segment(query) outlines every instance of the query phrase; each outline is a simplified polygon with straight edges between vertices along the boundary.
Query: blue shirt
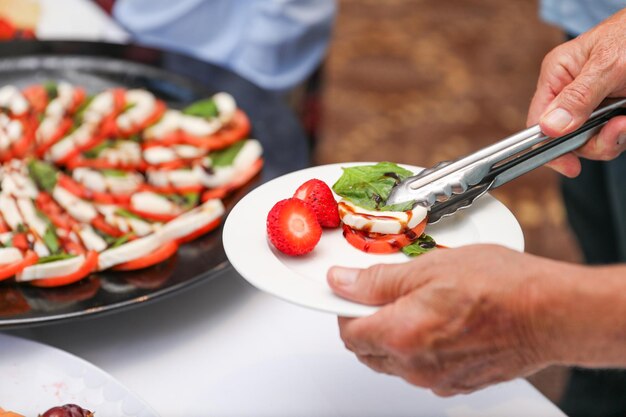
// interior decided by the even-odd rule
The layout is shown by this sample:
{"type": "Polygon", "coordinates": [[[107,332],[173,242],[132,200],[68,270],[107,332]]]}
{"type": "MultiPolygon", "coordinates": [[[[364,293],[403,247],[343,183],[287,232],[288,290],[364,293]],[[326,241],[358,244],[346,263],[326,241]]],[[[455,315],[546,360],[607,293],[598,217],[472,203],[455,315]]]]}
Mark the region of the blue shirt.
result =
{"type": "Polygon", "coordinates": [[[301,83],[320,65],[326,51],[336,10],[335,0],[117,0],[112,14],[138,41],[148,45],[173,49],[230,69],[262,87],[276,91],[285,91],[301,83]]]}
{"type": "Polygon", "coordinates": [[[626,0],[542,0],[540,10],[543,19],[564,29],[568,34],[577,35],[587,31],[618,11],[626,7],[626,0]]]}

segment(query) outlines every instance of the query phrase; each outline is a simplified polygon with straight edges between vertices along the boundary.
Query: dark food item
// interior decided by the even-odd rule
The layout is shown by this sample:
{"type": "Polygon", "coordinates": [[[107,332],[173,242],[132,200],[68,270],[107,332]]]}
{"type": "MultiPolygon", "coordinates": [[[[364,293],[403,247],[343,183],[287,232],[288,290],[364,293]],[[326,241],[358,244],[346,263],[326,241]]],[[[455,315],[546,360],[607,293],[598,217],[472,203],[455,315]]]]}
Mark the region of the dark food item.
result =
{"type": "Polygon", "coordinates": [[[40,417],[93,417],[94,413],[79,406],[74,404],[67,404],[65,405],[51,408],[43,414],[40,415],[40,417]]]}

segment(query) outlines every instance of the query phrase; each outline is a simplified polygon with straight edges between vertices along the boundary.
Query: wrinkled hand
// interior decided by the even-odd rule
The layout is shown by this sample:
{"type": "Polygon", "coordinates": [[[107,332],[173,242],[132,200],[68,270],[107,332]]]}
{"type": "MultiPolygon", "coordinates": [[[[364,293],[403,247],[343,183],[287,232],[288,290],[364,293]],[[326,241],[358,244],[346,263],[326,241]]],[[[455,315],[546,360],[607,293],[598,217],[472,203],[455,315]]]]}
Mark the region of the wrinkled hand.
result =
{"type": "MultiPolygon", "coordinates": [[[[539,123],[543,132],[550,136],[561,136],[577,129],[585,122],[596,107],[607,97],[626,97],[626,8],[588,32],[552,50],[543,61],[536,91],[530,106],[527,124],[532,125],[539,123]]],[[[608,122],[598,135],[591,139],[582,147],[574,153],[567,154],[551,162],[547,165],[569,177],[575,177],[580,173],[581,167],[578,157],[596,160],[610,160],[615,158],[626,149],[626,116],[618,116],[608,122]]]]}
{"type": "Polygon", "coordinates": [[[534,331],[535,312],[534,303],[540,285],[547,282],[543,277],[554,273],[555,262],[491,245],[475,245],[456,249],[438,250],[402,264],[378,265],[363,270],[334,267],[329,270],[328,281],[333,290],[342,297],[362,303],[376,305],[386,304],[373,316],[357,319],[339,318],[340,334],[347,348],[355,353],[360,361],[377,371],[397,375],[415,385],[430,388],[437,394],[444,396],[470,392],[488,385],[530,374],[548,365],[551,353],[546,338],[534,331]]]}

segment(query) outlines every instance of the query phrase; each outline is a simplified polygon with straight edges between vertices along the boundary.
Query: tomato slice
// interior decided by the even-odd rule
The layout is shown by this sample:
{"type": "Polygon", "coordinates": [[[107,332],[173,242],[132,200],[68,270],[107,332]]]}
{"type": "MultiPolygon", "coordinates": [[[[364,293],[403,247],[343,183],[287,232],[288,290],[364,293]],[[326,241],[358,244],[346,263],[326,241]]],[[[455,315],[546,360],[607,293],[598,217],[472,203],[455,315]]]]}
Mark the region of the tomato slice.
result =
{"type": "Polygon", "coordinates": [[[12,144],[10,153],[12,158],[23,158],[29,151],[31,147],[34,142],[34,134],[37,124],[37,120],[33,117],[20,118],[23,129],[23,133],[21,138],[17,141],[12,144]]]}
{"type": "Polygon", "coordinates": [[[94,251],[89,251],[86,256],[85,260],[80,268],[73,273],[63,276],[41,279],[30,281],[31,285],[39,287],[54,287],[68,285],[81,280],[92,272],[96,270],[98,259],[98,253],[94,251]]]}
{"type": "Polygon", "coordinates": [[[121,271],[129,271],[146,268],[160,263],[174,255],[178,249],[178,243],[175,241],[169,241],[151,253],[143,257],[124,263],[115,266],[111,269],[121,271]]]}
{"type": "Polygon", "coordinates": [[[134,209],[131,205],[127,209],[131,212],[145,219],[151,220],[159,222],[167,222],[175,218],[180,214],[169,214],[153,213],[134,209]]]}
{"type": "Polygon", "coordinates": [[[46,89],[44,88],[42,84],[36,84],[27,87],[22,90],[22,94],[30,104],[37,113],[44,113],[48,103],[49,99],[46,89]]]}
{"type": "Polygon", "coordinates": [[[138,163],[130,164],[112,163],[106,159],[102,158],[86,158],[78,154],[77,156],[66,162],[66,166],[71,169],[74,169],[78,167],[86,167],[100,170],[107,169],[111,169],[127,171],[134,171],[136,170],[143,171],[147,168],[147,164],[143,161],[138,161],[138,163]]]}
{"type": "Polygon", "coordinates": [[[203,193],[202,197],[202,201],[205,202],[211,199],[217,198],[221,199],[244,185],[256,176],[262,168],[264,164],[263,158],[258,158],[248,169],[238,175],[238,176],[234,181],[221,187],[210,189],[203,193]]]}
{"type": "Polygon", "coordinates": [[[154,186],[147,184],[145,184],[140,187],[142,191],[151,191],[157,193],[163,194],[190,193],[196,193],[202,191],[204,187],[200,184],[183,187],[176,187],[172,185],[164,186],[160,187],[154,186]]]}
{"type": "Polygon", "coordinates": [[[181,130],[169,133],[161,137],[144,142],[144,147],[154,146],[158,145],[163,146],[168,146],[176,144],[189,144],[205,150],[217,150],[227,147],[248,136],[251,128],[250,120],[242,110],[237,109],[231,121],[215,133],[208,136],[195,136],[188,134],[181,130]]]}
{"type": "Polygon", "coordinates": [[[163,115],[167,109],[165,103],[159,100],[158,100],[152,113],[142,122],[132,127],[131,129],[127,130],[120,129],[116,122],[114,126],[113,125],[114,136],[121,137],[128,137],[143,131],[149,126],[153,124],[159,120],[163,115]]]}
{"type": "Polygon", "coordinates": [[[205,137],[198,137],[188,134],[183,131],[180,132],[179,140],[186,143],[208,150],[217,150],[225,148],[246,137],[250,132],[251,127],[249,119],[245,113],[241,110],[237,109],[231,121],[213,134],[205,137]]]}
{"type": "Polygon", "coordinates": [[[49,149],[49,148],[55,144],[64,137],[65,137],[73,125],[72,119],[67,118],[61,119],[61,121],[57,130],[45,143],[41,144],[36,147],[36,153],[41,159],[49,149]]]}
{"type": "Polygon", "coordinates": [[[88,200],[92,200],[104,204],[126,203],[130,201],[130,196],[126,195],[120,196],[110,193],[93,191],[82,184],[78,183],[68,176],[64,175],[59,175],[58,184],[76,196],[88,200]]]}
{"type": "Polygon", "coordinates": [[[34,264],[37,262],[38,258],[37,254],[34,251],[28,250],[25,254],[22,260],[11,264],[0,266],[0,281],[5,280],[12,277],[16,274],[20,272],[26,267],[34,264]]]}
{"type": "Polygon", "coordinates": [[[221,216],[213,221],[204,226],[199,229],[194,231],[187,235],[177,239],[177,244],[183,244],[194,240],[213,230],[218,227],[221,223],[221,216]]]}
{"type": "Polygon", "coordinates": [[[12,243],[14,247],[19,249],[23,251],[26,251],[30,249],[29,243],[27,237],[25,233],[17,233],[13,235],[12,239],[12,243]]]}
{"type": "Polygon", "coordinates": [[[120,237],[124,235],[124,232],[112,226],[105,221],[104,217],[100,215],[91,221],[91,225],[102,232],[107,234],[113,237],[120,237]]]}
{"type": "Polygon", "coordinates": [[[344,224],[343,227],[343,234],[347,241],[354,247],[364,252],[381,254],[398,252],[402,248],[410,244],[418,238],[424,232],[427,222],[427,217],[416,226],[405,233],[395,234],[387,234],[369,233],[362,231],[353,229],[344,224]]]}

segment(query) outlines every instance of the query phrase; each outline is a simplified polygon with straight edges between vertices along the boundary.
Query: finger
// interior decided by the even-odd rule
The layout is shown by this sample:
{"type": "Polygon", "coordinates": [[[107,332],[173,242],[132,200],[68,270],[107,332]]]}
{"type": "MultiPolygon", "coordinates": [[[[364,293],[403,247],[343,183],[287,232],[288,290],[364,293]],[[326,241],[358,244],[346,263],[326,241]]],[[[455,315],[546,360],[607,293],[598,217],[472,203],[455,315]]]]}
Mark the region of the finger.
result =
{"type": "Polygon", "coordinates": [[[386,356],[387,352],[381,342],[385,339],[389,328],[385,312],[382,319],[380,312],[368,317],[356,319],[352,318],[338,317],[340,336],[347,349],[358,355],[386,356]]]}
{"type": "Polygon", "coordinates": [[[364,355],[356,354],[359,361],[367,366],[377,372],[382,373],[393,375],[397,375],[398,366],[394,363],[393,359],[388,356],[382,355],[364,355]]]}
{"type": "Polygon", "coordinates": [[[590,139],[587,143],[577,150],[578,155],[587,159],[608,161],[614,159],[626,150],[626,116],[619,116],[611,119],[602,129],[599,133],[590,139]]]}
{"type": "Polygon", "coordinates": [[[563,88],[541,116],[539,121],[542,131],[547,135],[553,137],[562,136],[573,131],[581,126],[589,117],[593,111],[612,91],[615,85],[598,65],[591,61],[580,74],[569,84],[563,88]]]}
{"type": "Polygon", "coordinates": [[[570,57],[569,47],[568,43],[556,48],[547,55],[544,59],[538,79],[536,90],[531,101],[527,118],[527,126],[538,124],[540,117],[554,100],[563,88],[574,80],[573,72],[577,74],[578,60],[572,59],[565,59],[562,57],[570,57]]]}
{"type": "Polygon", "coordinates": [[[338,267],[333,267],[328,271],[327,280],[329,285],[334,292],[344,298],[361,303],[373,305],[382,305],[393,301],[423,284],[425,277],[419,275],[420,267],[416,264],[417,259],[413,261],[399,264],[379,264],[366,269],[361,269],[338,267]]]}
{"type": "Polygon", "coordinates": [[[546,166],[569,178],[573,178],[578,176],[581,171],[581,164],[579,159],[574,153],[570,152],[559,157],[549,162],[544,166],[546,166]]]}

